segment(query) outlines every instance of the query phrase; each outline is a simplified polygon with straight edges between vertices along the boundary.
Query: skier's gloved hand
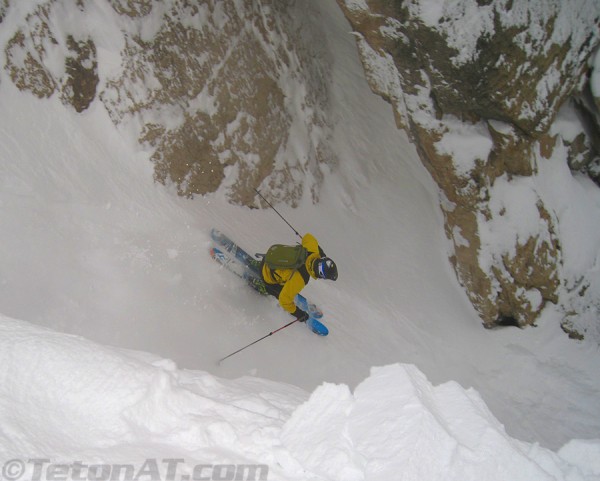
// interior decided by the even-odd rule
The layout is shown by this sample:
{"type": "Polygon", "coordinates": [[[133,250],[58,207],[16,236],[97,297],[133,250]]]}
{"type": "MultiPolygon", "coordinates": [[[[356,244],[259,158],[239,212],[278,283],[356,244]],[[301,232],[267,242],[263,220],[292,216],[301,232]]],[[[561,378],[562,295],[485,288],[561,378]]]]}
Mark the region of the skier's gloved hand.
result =
{"type": "Polygon", "coordinates": [[[306,312],[298,308],[297,308],[295,312],[293,314],[299,322],[305,322],[308,320],[309,316],[310,315],[306,312]]]}

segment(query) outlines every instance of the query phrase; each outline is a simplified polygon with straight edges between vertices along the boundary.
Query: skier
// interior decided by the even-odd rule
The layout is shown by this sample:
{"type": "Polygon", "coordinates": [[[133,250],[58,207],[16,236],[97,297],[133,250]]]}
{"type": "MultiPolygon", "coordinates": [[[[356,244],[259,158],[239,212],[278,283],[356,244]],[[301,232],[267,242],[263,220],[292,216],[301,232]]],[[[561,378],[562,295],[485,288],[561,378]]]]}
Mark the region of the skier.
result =
{"type": "Polygon", "coordinates": [[[315,279],[322,279],[337,280],[338,274],[337,267],[333,260],[327,257],[312,234],[308,233],[302,237],[301,244],[307,255],[305,261],[298,268],[272,268],[264,261],[258,261],[252,266],[262,277],[267,293],[277,298],[282,308],[294,316],[299,322],[307,322],[309,314],[296,306],[294,299],[308,283],[311,277],[315,279]]]}

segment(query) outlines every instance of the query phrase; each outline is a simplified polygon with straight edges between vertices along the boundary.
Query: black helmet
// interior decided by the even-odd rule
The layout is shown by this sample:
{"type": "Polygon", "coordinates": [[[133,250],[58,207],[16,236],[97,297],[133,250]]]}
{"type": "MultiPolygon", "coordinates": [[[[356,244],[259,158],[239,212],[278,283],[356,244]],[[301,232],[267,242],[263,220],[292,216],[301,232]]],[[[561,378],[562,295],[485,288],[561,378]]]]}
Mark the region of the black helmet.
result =
{"type": "Polygon", "coordinates": [[[337,280],[338,276],[337,266],[333,260],[327,257],[323,257],[315,261],[314,268],[315,274],[320,278],[324,279],[337,280]]]}

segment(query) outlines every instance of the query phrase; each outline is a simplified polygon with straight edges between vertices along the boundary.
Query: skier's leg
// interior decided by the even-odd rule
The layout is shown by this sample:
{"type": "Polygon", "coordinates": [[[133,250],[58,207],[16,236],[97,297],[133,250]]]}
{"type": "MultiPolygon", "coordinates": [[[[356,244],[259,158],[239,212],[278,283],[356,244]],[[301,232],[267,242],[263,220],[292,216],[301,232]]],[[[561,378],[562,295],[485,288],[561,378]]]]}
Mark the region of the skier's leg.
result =
{"type": "Polygon", "coordinates": [[[251,259],[248,264],[248,266],[253,272],[257,274],[262,278],[261,271],[262,273],[262,260],[256,259],[251,259]]]}

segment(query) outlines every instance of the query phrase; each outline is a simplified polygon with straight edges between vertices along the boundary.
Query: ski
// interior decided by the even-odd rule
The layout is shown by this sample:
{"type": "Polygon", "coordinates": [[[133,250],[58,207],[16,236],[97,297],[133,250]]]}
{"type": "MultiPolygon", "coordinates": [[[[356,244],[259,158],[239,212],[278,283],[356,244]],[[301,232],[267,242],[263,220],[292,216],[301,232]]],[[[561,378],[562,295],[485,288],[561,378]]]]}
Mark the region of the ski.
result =
{"type": "Polygon", "coordinates": [[[309,313],[313,317],[319,319],[323,317],[323,313],[316,305],[311,303],[301,294],[297,294],[294,300],[295,304],[301,309],[309,313]]]}
{"type": "Polygon", "coordinates": [[[238,262],[220,249],[216,247],[210,247],[210,253],[211,257],[221,264],[228,270],[247,282],[260,293],[267,295],[266,290],[260,288],[260,283],[251,281],[264,282],[259,278],[257,273],[248,267],[238,262]]]}
{"type": "Polygon", "coordinates": [[[212,240],[222,247],[231,254],[243,264],[247,266],[251,265],[252,261],[256,261],[256,259],[241,248],[234,242],[229,238],[218,230],[214,228],[211,231],[211,236],[212,240]]]}
{"type": "MultiPolygon", "coordinates": [[[[247,266],[243,265],[239,262],[239,257],[233,258],[228,255],[217,247],[211,247],[210,252],[211,257],[228,270],[236,275],[245,281],[254,289],[265,296],[267,293],[265,289],[263,280],[258,277],[256,272],[247,266]]],[[[308,312],[310,318],[306,321],[306,325],[316,334],[322,336],[326,336],[329,332],[327,327],[317,319],[322,317],[322,312],[315,308],[311,311],[311,305],[304,297],[298,294],[295,299],[295,303],[299,308],[308,312]]]]}

